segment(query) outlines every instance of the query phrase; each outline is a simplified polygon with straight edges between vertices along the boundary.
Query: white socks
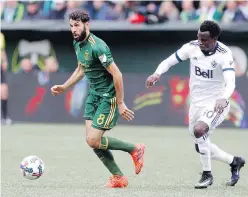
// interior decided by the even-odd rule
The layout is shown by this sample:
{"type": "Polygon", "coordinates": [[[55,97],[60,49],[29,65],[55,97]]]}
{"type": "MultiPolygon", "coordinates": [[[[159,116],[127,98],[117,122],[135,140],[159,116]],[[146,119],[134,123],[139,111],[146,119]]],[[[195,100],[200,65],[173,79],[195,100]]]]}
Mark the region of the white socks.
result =
{"type": "Polygon", "coordinates": [[[203,171],[211,171],[211,150],[210,146],[211,144],[209,139],[207,138],[206,140],[202,139],[203,140],[199,140],[198,146],[199,148],[200,156],[200,160],[202,165],[203,171]]]}
{"type": "Polygon", "coordinates": [[[203,171],[211,171],[211,159],[223,162],[229,164],[230,164],[233,162],[234,156],[231,155],[222,150],[216,145],[211,143],[209,138],[206,139],[204,135],[204,138],[202,137],[198,139],[198,146],[200,154],[200,161],[202,165],[203,171]]]}
{"type": "Polygon", "coordinates": [[[211,159],[223,162],[229,164],[231,164],[233,162],[234,156],[231,155],[220,149],[217,145],[210,143],[211,153],[211,159]]]}

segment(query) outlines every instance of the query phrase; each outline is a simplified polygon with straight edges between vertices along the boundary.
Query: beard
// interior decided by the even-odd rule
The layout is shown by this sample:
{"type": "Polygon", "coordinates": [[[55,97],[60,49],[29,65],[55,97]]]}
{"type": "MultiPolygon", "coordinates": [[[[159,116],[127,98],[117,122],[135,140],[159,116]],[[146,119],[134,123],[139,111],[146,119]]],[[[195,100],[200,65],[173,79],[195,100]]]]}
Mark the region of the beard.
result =
{"type": "Polygon", "coordinates": [[[81,33],[79,37],[73,39],[77,42],[80,42],[84,40],[86,37],[86,30],[84,29],[81,33]]]}

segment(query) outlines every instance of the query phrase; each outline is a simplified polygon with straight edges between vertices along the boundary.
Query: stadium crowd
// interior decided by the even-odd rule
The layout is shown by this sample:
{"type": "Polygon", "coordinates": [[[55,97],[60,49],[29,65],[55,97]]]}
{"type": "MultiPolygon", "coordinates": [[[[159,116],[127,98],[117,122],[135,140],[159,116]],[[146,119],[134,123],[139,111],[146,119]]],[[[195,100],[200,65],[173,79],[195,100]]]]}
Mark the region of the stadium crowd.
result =
{"type": "Polygon", "coordinates": [[[175,1],[135,1],[121,0],[99,1],[67,1],[61,0],[39,1],[30,0],[28,1],[19,1],[13,0],[11,1],[1,0],[1,20],[7,22],[17,22],[23,20],[37,20],[41,19],[66,20],[69,13],[76,8],[83,9],[88,12],[92,20],[106,20],[110,21],[123,20],[127,20],[135,24],[144,23],[153,24],[179,20],[184,22],[193,21],[201,22],[207,19],[225,23],[234,22],[241,22],[248,21],[248,1],[244,0],[214,1],[210,0],[194,1],[189,0],[175,1]]]}

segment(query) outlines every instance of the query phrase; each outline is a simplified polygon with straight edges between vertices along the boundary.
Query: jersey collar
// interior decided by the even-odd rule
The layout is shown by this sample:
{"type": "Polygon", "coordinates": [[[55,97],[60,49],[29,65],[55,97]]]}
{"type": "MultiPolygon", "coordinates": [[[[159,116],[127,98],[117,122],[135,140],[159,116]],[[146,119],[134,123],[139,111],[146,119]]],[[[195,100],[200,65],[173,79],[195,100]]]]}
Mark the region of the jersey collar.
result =
{"type": "Polygon", "coordinates": [[[213,51],[209,52],[203,52],[202,50],[202,53],[206,56],[210,56],[216,53],[216,51],[218,47],[218,42],[217,42],[215,47],[213,51]]]}

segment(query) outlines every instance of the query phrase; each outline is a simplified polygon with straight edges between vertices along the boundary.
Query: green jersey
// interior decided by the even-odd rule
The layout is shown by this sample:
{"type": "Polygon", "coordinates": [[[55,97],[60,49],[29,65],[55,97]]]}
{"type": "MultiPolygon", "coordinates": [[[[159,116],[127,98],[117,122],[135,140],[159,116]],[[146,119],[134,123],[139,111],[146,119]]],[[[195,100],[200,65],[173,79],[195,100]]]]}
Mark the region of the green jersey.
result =
{"type": "Polygon", "coordinates": [[[112,75],[105,69],[114,61],[110,50],[106,43],[102,40],[91,33],[90,34],[83,43],[77,42],[75,40],[73,44],[74,46],[78,62],[78,64],[82,66],[85,74],[89,82],[90,86],[89,93],[103,97],[114,97],[116,94],[112,75]]]}

